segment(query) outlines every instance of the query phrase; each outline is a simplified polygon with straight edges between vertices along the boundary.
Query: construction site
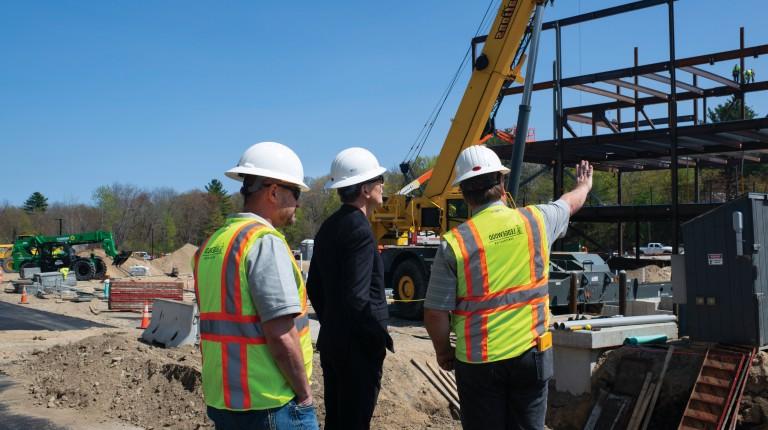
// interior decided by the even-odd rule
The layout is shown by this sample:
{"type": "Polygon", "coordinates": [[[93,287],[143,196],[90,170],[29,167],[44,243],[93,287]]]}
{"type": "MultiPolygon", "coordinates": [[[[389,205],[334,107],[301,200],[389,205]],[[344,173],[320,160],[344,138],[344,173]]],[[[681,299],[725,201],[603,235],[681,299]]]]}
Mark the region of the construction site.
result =
{"type": "MultiPolygon", "coordinates": [[[[555,372],[548,386],[546,429],[767,429],[768,425],[768,252],[762,245],[768,243],[768,116],[751,111],[748,101],[768,91],[768,80],[758,80],[750,64],[768,53],[768,44],[745,44],[745,27],[721,29],[736,36],[731,49],[682,57],[676,56],[676,5],[689,0],[641,0],[549,21],[545,14],[560,1],[503,1],[489,12],[488,31],[469,41],[471,76],[437,159],[428,171],[416,171],[406,163],[400,165],[404,185],[368,217],[384,265],[390,332],[396,352],[387,354],[371,429],[461,429],[461,406],[454,372],[441,369],[424,323],[424,302],[440,237],[472,216],[458,187],[451,186],[457,154],[471,145],[485,144],[511,169],[505,187],[516,204],[540,203],[532,186],[554,201],[569,190],[574,165],[587,160],[614,187],[601,198],[595,190],[583,208],[571,217],[567,235],[553,243],[548,259],[547,289],[555,372]],[[665,11],[666,21],[647,24],[669,38],[663,61],[642,63],[637,48],[623,56],[635,60],[621,68],[563,77],[563,33],[568,28],[654,8],[665,11]],[[648,171],[669,178],[668,195],[640,204],[627,197],[627,182],[648,171]],[[554,40],[555,59],[550,70],[535,70],[542,33],[554,40]],[[528,125],[531,114],[551,118],[553,138],[538,140],[528,125]],[[499,108],[506,97],[519,109],[514,126],[497,130],[499,108]],[[551,112],[530,107],[535,93],[552,101],[551,112]],[[590,104],[567,104],[567,92],[590,94],[590,104]],[[708,115],[725,98],[726,118],[708,115]],[[723,76],[724,64],[733,74],[723,76]]],[[[111,230],[67,231],[59,218],[58,233],[13,230],[12,242],[0,248],[0,429],[88,430],[103,429],[213,429],[203,397],[200,321],[193,264],[200,243],[180,243],[166,253],[126,250],[111,230]]],[[[320,356],[315,347],[311,388],[321,429],[326,414],[320,356]]],[[[295,260],[305,280],[312,264],[314,228],[293,243],[295,260]]],[[[309,330],[314,347],[317,341],[320,323],[309,302],[309,330]]]]}

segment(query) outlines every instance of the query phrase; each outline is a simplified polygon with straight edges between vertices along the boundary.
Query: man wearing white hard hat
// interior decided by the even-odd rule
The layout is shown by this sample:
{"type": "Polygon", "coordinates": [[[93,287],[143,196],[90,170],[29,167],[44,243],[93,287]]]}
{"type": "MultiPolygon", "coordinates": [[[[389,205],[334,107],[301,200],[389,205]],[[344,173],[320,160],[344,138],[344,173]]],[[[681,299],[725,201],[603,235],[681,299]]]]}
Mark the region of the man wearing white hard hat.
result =
{"type": "Polygon", "coordinates": [[[582,207],[592,186],[592,167],[584,160],[578,165],[576,186],[554,203],[512,209],[505,205],[504,177],[509,171],[490,148],[477,144],[462,151],[456,161],[454,186],[459,186],[472,214],[471,218],[444,235],[434,261],[425,301],[425,325],[433,342],[438,364],[445,370],[455,369],[463,429],[544,429],[548,382],[553,372],[551,335],[548,331],[549,320],[548,273],[550,247],[553,242],[565,233],[570,216],[582,207]],[[456,334],[455,349],[449,342],[450,330],[456,334]]]}
{"type": "Polygon", "coordinates": [[[385,294],[383,265],[368,218],[372,211],[383,203],[383,175],[386,171],[371,152],[362,148],[348,148],[337,155],[332,164],[330,181],[325,187],[337,190],[343,205],[323,223],[314,240],[314,250],[307,283],[308,293],[321,325],[317,344],[323,369],[326,416],[325,429],[368,429],[378,395],[386,349],[393,351],[392,340],[387,331],[388,313],[385,294]]]}
{"type": "Polygon", "coordinates": [[[309,380],[312,369],[312,346],[309,332],[306,291],[301,273],[282,234],[275,228],[293,224],[301,192],[309,189],[303,181],[303,166],[297,155],[287,146],[274,142],[261,142],[247,149],[236,166],[225,173],[229,177],[243,183],[240,191],[244,199],[243,212],[230,216],[225,224],[201,245],[194,257],[195,291],[200,313],[200,340],[203,360],[202,375],[203,394],[208,414],[218,429],[318,429],[309,380]]]}

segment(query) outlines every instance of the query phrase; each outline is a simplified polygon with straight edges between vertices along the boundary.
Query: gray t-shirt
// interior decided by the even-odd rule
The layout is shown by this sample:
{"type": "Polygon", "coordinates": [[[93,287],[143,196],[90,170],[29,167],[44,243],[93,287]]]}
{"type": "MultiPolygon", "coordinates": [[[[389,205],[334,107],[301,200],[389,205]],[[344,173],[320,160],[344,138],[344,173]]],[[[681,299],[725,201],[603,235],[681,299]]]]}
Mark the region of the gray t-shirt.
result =
{"type": "MultiPolygon", "coordinates": [[[[256,240],[248,251],[246,257],[246,268],[249,288],[251,297],[262,321],[267,321],[282,316],[302,313],[292,261],[293,257],[282,239],[274,234],[267,234],[256,240]]],[[[242,218],[252,218],[267,226],[272,227],[264,218],[252,213],[238,213],[233,217],[242,218]]]]}
{"type": "MultiPolygon", "coordinates": [[[[441,240],[432,265],[431,274],[425,300],[424,307],[435,310],[450,311],[455,310],[456,300],[457,273],[455,257],[452,250],[445,240],[441,240]]],[[[558,200],[554,202],[535,206],[542,212],[550,250],[554,241],[563,236],[567,230],[570,216],[570,207],[564,200],[558,200]]],[[[490,206],[504,204],[498,201],[477,209],[477,212],[490,206]]]]}

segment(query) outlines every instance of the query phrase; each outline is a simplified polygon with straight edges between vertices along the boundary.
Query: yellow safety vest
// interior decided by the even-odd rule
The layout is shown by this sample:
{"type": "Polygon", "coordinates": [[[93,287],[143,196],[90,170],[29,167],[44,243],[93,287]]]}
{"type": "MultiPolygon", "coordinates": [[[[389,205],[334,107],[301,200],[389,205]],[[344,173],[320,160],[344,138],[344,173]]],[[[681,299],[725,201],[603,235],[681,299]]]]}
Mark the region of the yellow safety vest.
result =
{"type": "MultiPolygon", "coordinates": [[[[200,345],[202,356],[202,381],[204,398],[207,405],[220,409],[235,410],[262,410],[283,406],[296,395],[279,369],[268,349],[258,313],[250,295],[245,256],[255,241],[267,234],[275,235],[285,241],[284,237],[274,229],[251,218],[229,218],[227,224],[214,233],[198,250],[194,257],[195,292],[200,312],[200,345]]],[[[300,336],[300,341],[307,377],[311,377],[312,365],[312,348],[307,313],[307,296],[301,273],[295,261],[291,258],[301,303],[301,314],[294,321],[300,336]]]]}
{"type": "Polygon", "coordinates": [[[457,305],[451,316],[451,326],[457,337],[455,358],[466,363],[480,363],[497,361],[519,356],[537,344],[537,339],[548,330],[549,318],[548,275],[549,257],[548,240],[541,211],[533,206],[513,210],[502,205],[494,205],[485,209],[443,236],[456,257],[457,279],[457,305]]]}

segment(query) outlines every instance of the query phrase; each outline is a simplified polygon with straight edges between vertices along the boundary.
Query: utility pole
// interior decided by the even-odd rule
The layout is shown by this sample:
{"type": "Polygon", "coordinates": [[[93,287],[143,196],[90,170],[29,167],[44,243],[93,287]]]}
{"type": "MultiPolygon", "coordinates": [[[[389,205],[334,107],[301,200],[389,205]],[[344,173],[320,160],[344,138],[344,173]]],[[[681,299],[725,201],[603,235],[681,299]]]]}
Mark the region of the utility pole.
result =
{"type": "Polygon", "coordinates": [[[56,218],[57,221],[58,219],[59,225],[58,235],[61,236],[63,233],[63,218],[56,218]]]}

